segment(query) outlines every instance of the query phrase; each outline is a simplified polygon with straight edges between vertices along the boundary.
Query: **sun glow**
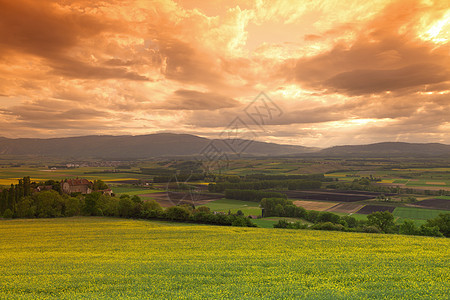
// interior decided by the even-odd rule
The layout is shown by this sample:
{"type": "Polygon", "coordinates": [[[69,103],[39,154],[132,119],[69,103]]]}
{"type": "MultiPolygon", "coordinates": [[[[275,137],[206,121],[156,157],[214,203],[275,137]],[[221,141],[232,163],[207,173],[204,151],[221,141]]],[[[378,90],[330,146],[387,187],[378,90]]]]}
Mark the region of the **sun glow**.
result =
{"type": "Polygon", "coordinates": [[[443,17],[443,18],[437,21],[424,33],[420,35],[421,38],[425,40],[429,40],[437,44],[443,44],[448,42],[450,38],[450,8],[443,17]]]}

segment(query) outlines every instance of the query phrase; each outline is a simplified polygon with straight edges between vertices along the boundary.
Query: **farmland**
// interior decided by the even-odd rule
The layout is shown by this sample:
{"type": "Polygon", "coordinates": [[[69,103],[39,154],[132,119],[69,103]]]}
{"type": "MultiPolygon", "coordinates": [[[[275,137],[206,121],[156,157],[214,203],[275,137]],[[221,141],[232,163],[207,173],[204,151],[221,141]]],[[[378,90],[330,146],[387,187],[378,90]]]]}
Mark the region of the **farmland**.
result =
{"type": "Polygon", "coordinates": [[[448,272],[450,243],[448,239],[438,238],[351,233],[204,226],[107,218],[66,218],[53,219],[0,221],[0,298],[19,299],[54,298],[63,299],[86,298],[114,298],[203,299],[207,298],[240,299],[270,298],[335,299],[381,298],[392,299],[447,299],[448,295],[450,276],[448,272]]]}

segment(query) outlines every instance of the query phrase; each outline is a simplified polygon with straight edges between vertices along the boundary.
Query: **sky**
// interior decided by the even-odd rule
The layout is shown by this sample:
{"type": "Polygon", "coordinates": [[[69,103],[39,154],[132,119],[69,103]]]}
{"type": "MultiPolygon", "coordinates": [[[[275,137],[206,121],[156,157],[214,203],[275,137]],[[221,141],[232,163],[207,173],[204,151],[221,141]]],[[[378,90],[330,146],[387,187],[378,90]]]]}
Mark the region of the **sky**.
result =
{"type": "Polygon", "coordinates": [[[209,138],[228,137],[252,138],[262,141],[320,147],[348,144],[365,144],[386,141],[450,143],[450,3],[446,0],[425,1],[347,0],[282,1],[244,0],[108,0],[0,0],[0,136],[11,138],[48,138],[87,135],[135,135],[170,132],[192,134],[209,138]]]}

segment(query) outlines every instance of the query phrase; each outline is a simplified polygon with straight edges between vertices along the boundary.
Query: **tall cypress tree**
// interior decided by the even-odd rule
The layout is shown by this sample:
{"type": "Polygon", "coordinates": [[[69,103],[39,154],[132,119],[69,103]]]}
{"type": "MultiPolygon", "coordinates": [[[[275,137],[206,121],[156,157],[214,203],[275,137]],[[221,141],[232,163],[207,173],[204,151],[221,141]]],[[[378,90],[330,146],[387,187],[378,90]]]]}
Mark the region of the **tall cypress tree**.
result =
{"type": "Polygon", "coordinates": [[[11,187],[9,189],[8,201],[8,205],[7,208],[12,209],[10,210],[14,211],[14,207],[15,195],[15,189],[14,184],[11,184],[11,187]]]}
{"type": "Polygon", "coordinates": [[[8,191],[7,189],[3,189],[0,195],[0,215],[4,215],[3,214],[7,207],[8,203],[8,191]]]}
{"type": "Polygon", "coordinates": [[[27,176],[23,178],[23,184],[24,192],[24,196],[28,196],[31,195],[31,181],[30,176],[27,176]]]}

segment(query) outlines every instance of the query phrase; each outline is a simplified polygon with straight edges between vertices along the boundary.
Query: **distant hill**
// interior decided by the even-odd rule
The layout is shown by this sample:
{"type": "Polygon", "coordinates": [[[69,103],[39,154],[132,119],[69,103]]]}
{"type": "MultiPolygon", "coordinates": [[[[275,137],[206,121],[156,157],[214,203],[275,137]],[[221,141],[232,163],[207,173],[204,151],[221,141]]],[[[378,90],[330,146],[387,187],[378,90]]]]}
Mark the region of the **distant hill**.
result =
{"type": "Polygon", "coordinates": [[[448,145],[437,143],[415,143],[393,142],[384,142],[365,145],[355,145],[335,146],[321,150],[313,154],[319,156],[350,157],[404,157],[408,156],[417,157],[431,157],[450,156],[450,145],[448,145]]]}
{"type": "Polygon", "coordinates": [[[210,143],[231,157],[234,153],[232,149],[237,149],[244,156],[298,156],[341,157],[345,158],[352,157],[433,157],[450,156],[450,145],[435,143],[423,144],[417,143],[388,142],[365,145],[358,145],[336,146],[324,149],[290,145],[243,140],[209,139],[187,134],[162,133],[164,134],[156,134],[133,136],[128,135],[120,136],[88,136],[61,138],[41,139],[26,138],[12,139],[0,137],[0,155],[28,155],[50,157],[77,158],[130,159],[161,157],[201,156],[203,152],[207,154],[210,143]]]}
{"type": "Polygon", "coordinates": [[[246,149],[243,151],[239,150],[243,155],[252,156],[275,156],[306,153],[316,151],[316,148],[278,144],[244,140],[213,140],[192,135],[165,133],[163,134],[156,134],[133,136],[88,136],[44,139],[22,138],[16,139],[0,138],[0,155],[30,155],[81,158],[91,157],[96,158],[119,159],[184,156],[198,156],[209,145],[213,141],[215,147],[226,153],[233,154],[233,149],[246,149]]]}

